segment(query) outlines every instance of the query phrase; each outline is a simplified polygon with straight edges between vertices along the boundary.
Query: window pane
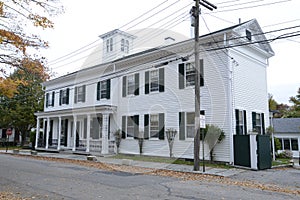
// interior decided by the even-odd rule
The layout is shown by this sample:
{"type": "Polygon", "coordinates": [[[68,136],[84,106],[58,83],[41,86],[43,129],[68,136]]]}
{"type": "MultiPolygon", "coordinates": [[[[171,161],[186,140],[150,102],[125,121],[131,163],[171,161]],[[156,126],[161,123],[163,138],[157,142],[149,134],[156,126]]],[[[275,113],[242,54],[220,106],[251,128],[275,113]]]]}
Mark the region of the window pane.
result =
{"type": "Polygon", "coordinates": [[[187,138],[194,138],[194,134],[195,128],[194,129],[195,125],[194,127],[195,118],[195,114],[194,112],[192,113],[187,113],[186,116],[186,126],[187,138]]]}
{"type": "Polygon", "coordinates": [[[284,139],[284,150],[290,150],[291,149],[290,146],[290,140],[288,139],[284,139]]]}
{"type": "Polygon", "coordinates": [[[128,95],[132,95],[134,94],[135,86],[135,80],[134,75],[131,75],[127,77],[127,85],[128,89],[127,87],[128,91],[127,93],[128,95]]]}
{"type": "Polygon", "coordinates": [[[100,90],[100,98],[103,99],[101,98],[106,98],[106,96],[107,82],[105,81],[101,81],[100,86],[101,87],[100,90]]]}
{"type": "Polygon", "coordinates": [[[293,152],[294,151],[298,151],[299,150],[298,145],[298,139],[291,139],[292,147],[293,152]]]}
{"type": "Polygon", "coordinates": [[[158,120],[159,122],[158,118],[159,118],[157,114],[153,115],[150,115],[150,137],[153,138],[158,138],[159,132],[159,124],[158,120]]]}
{"type": "Polygon", "coordinates": [[[130,116],[128,116],[127,119],[127,137],[133,137],[134,135],[134,122],[132,117],[130,116]]]}
{"type": "Polygon", "coordinates": [[[195,72],[194,63],[186,63],[186,86],[191,86],[195,85],[195,72]]]}
{"type": "Polygon", "coordinates": [[[158,91],[159,89],[159,74],[158,70],[154,70],[150,72],[150,89],[151,93],[153,91],[158,91]]]}

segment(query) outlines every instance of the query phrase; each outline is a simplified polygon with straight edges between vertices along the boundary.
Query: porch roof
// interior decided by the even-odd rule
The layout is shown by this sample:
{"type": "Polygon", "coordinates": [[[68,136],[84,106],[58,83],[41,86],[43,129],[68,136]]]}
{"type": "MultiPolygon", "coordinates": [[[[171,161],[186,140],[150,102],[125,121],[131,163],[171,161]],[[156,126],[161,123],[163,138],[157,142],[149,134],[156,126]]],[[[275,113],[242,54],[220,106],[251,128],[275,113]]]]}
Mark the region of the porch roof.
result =
{"type": "Polygon", "coordinates": [[[87,107],[71,108],[58,110],[52,111],[42,112],[38,112],[34,113],[35,115],[36,116],[40,118],[53,117],[64,117],[78,115],[85,115],[89,114],[94,115],[92,114],[107,113],[111,113],[115,112],[117,108],[116,106],[108,105],[100,105],[98,106],[91,106],[87,107]]]}

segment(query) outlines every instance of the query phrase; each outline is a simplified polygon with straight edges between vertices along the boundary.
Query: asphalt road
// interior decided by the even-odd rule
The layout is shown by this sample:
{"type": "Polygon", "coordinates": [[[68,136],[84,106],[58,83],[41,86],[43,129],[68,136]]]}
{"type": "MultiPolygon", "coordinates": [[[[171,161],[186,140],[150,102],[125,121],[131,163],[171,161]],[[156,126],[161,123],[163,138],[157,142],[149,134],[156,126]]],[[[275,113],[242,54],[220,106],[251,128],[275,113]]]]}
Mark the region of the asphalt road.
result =
{"type": "Polygon", "coordinates": [[[122,172],[111,172],[68,163],[45,161],[32,159],[29,157],[17,157],[10,155],[0,154],[0,191],[12,192],[19,195],[36,199],[62,199],[66,200],[77,199],[107,199],[111,200],[118,199],[173,199],[262,199],[266,200],[270,199],[274,200],[279,199],[300,199],[300,196],[291,194],[274,192],[253,188],[239,186],[211,181],[185,181],[181,179],[174,178],[122,172]]]}

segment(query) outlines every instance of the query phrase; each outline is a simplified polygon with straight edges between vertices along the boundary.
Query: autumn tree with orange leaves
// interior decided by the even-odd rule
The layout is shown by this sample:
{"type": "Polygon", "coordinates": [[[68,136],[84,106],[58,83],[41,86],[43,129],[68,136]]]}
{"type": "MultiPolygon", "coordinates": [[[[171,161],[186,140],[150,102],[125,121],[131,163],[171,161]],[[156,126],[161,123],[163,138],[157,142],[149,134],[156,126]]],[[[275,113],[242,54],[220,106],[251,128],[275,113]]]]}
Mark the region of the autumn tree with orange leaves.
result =
{"type": "Polygon", "coordinates": [[[11,97],[19,84],[23,83],[22,80],[12,80],[7,78],[14,70],[18,69],[30,71],[36,71],[36,73],[44,74],[48,70],[44,67],[40,68],[35,66],[36,63],[40,63],[37,65],[44,65],[45,58],[37,54],[36,50],[40,48],[48,48],[48,43],[35,34],[33,30],[40,28],[42,29],[53,28],[54,25],[50,18],[63,12],[63,8],[59,0],[0,0],[0,79],[0,93],[7,95],[11,97]]]}

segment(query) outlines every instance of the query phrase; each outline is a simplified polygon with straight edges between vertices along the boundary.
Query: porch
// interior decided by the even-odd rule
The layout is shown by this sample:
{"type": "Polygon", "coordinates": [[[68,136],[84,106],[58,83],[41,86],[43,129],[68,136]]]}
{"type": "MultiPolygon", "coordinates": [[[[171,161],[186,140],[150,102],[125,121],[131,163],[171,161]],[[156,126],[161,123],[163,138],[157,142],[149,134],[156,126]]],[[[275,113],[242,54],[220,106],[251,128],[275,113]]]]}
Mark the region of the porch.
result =
{"type": "Polygon", "coordinates": [[[61,151],[66,150],[86,152],[96,152],[104,154],[114,153],[114,138],[113,134],[117,128],[114,116],[115,107],[111,106],[97,106],[99,107],[72,109],[55,111],[39,113],[35,113],[37,118],[35,149],[54,150],[61,151]]]}

